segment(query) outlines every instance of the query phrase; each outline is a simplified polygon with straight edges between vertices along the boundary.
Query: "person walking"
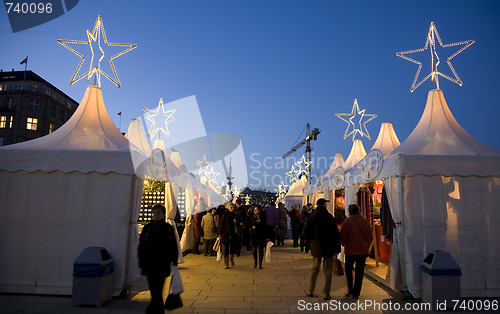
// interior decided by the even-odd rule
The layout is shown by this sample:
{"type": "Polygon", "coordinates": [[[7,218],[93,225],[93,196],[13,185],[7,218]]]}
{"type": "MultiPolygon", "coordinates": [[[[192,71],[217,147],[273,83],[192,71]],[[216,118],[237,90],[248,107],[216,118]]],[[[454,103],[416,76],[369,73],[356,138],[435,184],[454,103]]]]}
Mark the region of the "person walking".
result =
{"type": "Polygon", "coordinates": [[[287,210],[282,202],[278,202],[279,218],[278,233],[278,237],[277,241],[278,245],[284,245],[284,241],[286,237],[288,220],[288,210],[287,210]]]}
{"type": "Polygon", "coordinates": [[[366,258],[370,252],[368,250],[371,243],[371,235],[370,233],[371,227],[368,221],[360,215],[360,209],[358,205],[354,204],[350,204],[348,208],[349,216],[342,225],[340,235],[341,233],[341,240],[344,247],[345,259],[345,272],[348,290],[346,295],[356,299],[359,297],[361,291],[366,258]],[[355,263],[355,271],[354,284],[352,273],[354,266],[355,263]]]}
{"type": "Polygon", "coordinates": [[[231,266],[235,266],[234,258],[237,248],[238,241],[238,236],[236,230],[238,223],[234,212],[235,208],[235,204],[229,203],[226,207],[226,211],[223,215],[221,221],[220,230],[220,234],[221,242],[224,246],[224,259],[225,269],[230,269],[229,263],[231,263],[231,266]]]}
{"type": "Polygon", "coordinates": [[[213,246],[217,237],[219,224],[217,219],[215,216],[216,209],[214,208],[209,210],[207,214],[202,218],[201,226],[203,230],[204,236],[203,245],[204,243],[204,254],[206,257],[209,253],[211,257],[215,255],[213,250],[213,246]]]}
{"type": "Polygon", "coordinates": [[[290,223],[292,231],[293,247],[298,247],[299,245],[299,238],[301,231],[301,227],[300,212],[299,208],[300,208],[299,204],[292,205],[292,209],[289,214],[290,218],[290,223]]]}
{"type": "Polygon", "coordinates": [[[264,250],[266,246],[267,242],[267,226],[265,217],[260,206],[255,205],[253,208],[253,214],[249,218],[249,222],[251,234],[251,244],[253,248],[254,268],[258,267],[257,266],[257,261],[259,264],[259,268],[262,269],[262,264],[264,256],[264,250]]]}
{"type": "Polygon", "coordinates": [[[151,222],[144,226],[139,238],[138,252],[139,266],[141,269],[141,273],[147,277],[148,284],[151,296],[151,301],[147,308],[146,313],[151,314],[160,313],[164,313],[164,306],[162,293],[165,280],[169,276],[171,271],[170,267],[171,263],[177,266],[178,255],[178,251],[176,239],[173,227],[165,221],[166,208],[161,204],[155,204],[152,209],[152,218],[151,222]]]}
{"type": "Polygon", "coordinates": [[[267,238],[274,244],[276,244],[276,237],[278,229],[279,223],[279,211],[274,205],[271,201],[265,211],[265,212],[267,228],[267,238]]]}
{"type": "Polygon", "coordinates": [[[323,294],[324,300],[329,300],[331,297],[330,293],[331,289],[333,258],[341,251],[340,244],[341,243],[339,231],[334,218],[327,210],[325,206],[328,201],[322,198],[317,200],[317,206],[315,210],[309,217],[305,227],[305,231],[304,235],[307,241],[309,241],[311,246],[311,253],[313,260],[310,279],[307,291],[308,296],[312,297],[315,287],[321,264],[323,261],[323,270],[325,278],[325,285],[323,289],[323,294]]]}
{"type": "Polygon", "coordinates": [[[308,205],[303,206],[301,213],[301,222],[300,241],[300,245],[301,251],[302,253],[305,249],[305,253],[308,253],[310,249],[310,243],[305,239],[304,235],[305,227],[307,223],[308,218],[312,212],[313,211],[311,202],[306,204],[308,205]]]}

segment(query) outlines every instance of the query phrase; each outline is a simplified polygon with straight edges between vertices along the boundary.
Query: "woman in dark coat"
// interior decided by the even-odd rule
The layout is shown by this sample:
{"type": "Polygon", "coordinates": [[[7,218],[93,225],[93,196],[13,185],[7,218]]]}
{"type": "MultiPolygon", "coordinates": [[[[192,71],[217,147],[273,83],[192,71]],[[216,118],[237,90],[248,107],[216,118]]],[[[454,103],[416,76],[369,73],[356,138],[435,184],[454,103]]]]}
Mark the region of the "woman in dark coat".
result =
{"type": "Polygon", "coordinates": [[[293,245],[293,247],[298,247],[299,245],[299,237],[302,229],[301,228],[301,224],[299,204],[294,204],[296,205],[293,205],[292,209],[289,214],[290,218],[290,223],[292,231],[293,245]]]}
{"type": "Polygon", "coordinates": [[[264,255],[264,249],[267,244],[267,226],[265,216],[260,206],[254,206],[254,210],[253,214],[249,218],[249,222],[251,233],[251,240],[253,248],[254,268],[258,267],[257,266],[257,255],[259,255],[259,268],[262,269],[262,263],[264,255]]]}
{"type": "Polygon", "coordinates": [[[229,269],[229,260],[233,267],[235,265],[234,260],[234,256],[236,252],[238,243],[239,242],[238,237],[239,235],[236,234],[235,227],[237,224],[236,217],[234,212],[235,208],[235,204],[228,204],[226,208],[226,212],[222,216],[220,227],[220,234],[221,242],[224,246],[224,259],[225,269],[229,269]]]}
{"type": "Polygon", "coordinates": [[[169,224],[165,222],[165,214],[166,210],[164,206],[160,204],[155,204],[152,209],[152,221],[145,226],[140,234],[138,250],[139,263],[143,276],[146,274],[151,296],[151,302],[148,307],[146,313],[164,313],[164,307],[162,293],[165,280],[170,274],[170,263],[177,265],[178,255],[178,249],[173,227],[169,224]]]}

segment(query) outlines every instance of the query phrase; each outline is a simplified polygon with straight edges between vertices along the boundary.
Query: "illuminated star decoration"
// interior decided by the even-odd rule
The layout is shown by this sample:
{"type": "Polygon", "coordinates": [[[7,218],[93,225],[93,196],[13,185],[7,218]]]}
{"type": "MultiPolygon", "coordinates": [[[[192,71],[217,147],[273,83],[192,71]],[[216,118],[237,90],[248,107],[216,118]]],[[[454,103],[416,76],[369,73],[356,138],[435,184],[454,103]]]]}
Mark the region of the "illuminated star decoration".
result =
{"type": "Polygon", "coordinates": [[[146,119],[152,122],[148,131],[148,135],[152,138],[160,131],[164,133],[166,137],[170,140],[170,136],[167,124],[177,119],[173,115],[176,110],[174,109],[166,111],[161,97],[157,109],[155,110],[144,108],[143,109],[146,113],[146,119]]]}
{"type": "Polygon", "coordinates": [[[205,171],[204,175],[206,176],[207,180],[211,182],[215,185],[217,185],[217,182],[216,177],[221,174],[216,172],[215,172],[212,165],[208,171],[205,171]]]}
{"type": "Polygon", "coordinates": [[[87,41],[68,40],[58,40],[58,42],[81,58],[80,62],[70,81],[69,85],[71,85],[87,75],[89,81],[95,74],[94,86],[97,79],[98,86],[101,87],[101,74],[102,74],[120,88],[121,85],[116,72],[113,62],[114,59],[124,54],[137,47],[137,44],[112,43],[108,42],[100,15],[99,15],[92,31],[86,30],[88,39],[87,41]],[[115,79],[113,79],[101,69],[101,62],[105,56],[105,53],[101,46],[101,34],[106,45],[113,46],[128,47],[128,48],[109,58],[109,60],[115,79]],[[66,44],[87,44],[90,46],[91,54],[92,55],[89,70],[77,77],[80,68],[84,61],[84,56],[66,44]],[[93,66],[94,56],[94,51],[92,45],[92,41],[97,42],[100,52],[101,50],[102,56],[98,59],[97,67],[93,66]]]}
{"type": "Polygon", "coordinates": [[[302,155],[302,156],[301,160],[298,161],[294,164],[297,166],[296,175],[297,179],[300,179],[300,177],[302,174],[309,175],[309,171],[308,169],[312,163],[312,161],[306,161],[305,155],[302,155]],[[302,166],[303,164],[304,166],[304,167],[302,166]]]}
{"type": "Polygon", "coordinates": [[[285,173],[288,177],[289,175],[289,183],[292,183],[297,180],[296,176],[296,172],[295,167],[293,164],[292,167],[290,171],[285,173]]]}
{"type": "Polygon", "coordinates": [[[287,191],[287,189],[288,185],[285,185],[283,181],[281,181],[280,185],[278,187],[278,192],[279,194],[286,193],[287,191]]]}
{"type": "Polygon", "coordinates": [[[197,160],[196,164],[199,168],[199,175],[202,176],[202,175],[207,173],[207,169],[202,169],[205,168],[212,164],[214,162],[207,162],[206,158],[206,154],[205,153],[202,160],[197,160]]]}
{"type": "Polygon", "coordinates": [[[439,90],[439,82],[438,77],[441,76],[451,81],[456,83],[461,87],[463,84],[451,63],[451,59],[473,44],[476,40],[469,40],[443,45],[443,44],[436,28],[433,22],[431,22],[424,48],[417,49],[408,51],[398,52],[395,54],[398,56],[419,65],[418,69],[413,82],[410,92],[412,92],[425,81],[430,77],[435,84],[435,88],[439,90]],[[447,58],[447,62],[455,78],[452,78],[438,71],[438,66],[440,63],[440,59],[436,51],[436,37],[440,46],[444,48],[455,46],[461,46],[457,51],[447,58]],[[430,46],[431,63],[432,65],[431,73],[427,75],[424,79],[417,83],[418,78],[422,67],[422,63],[405,55],[408,54],[425,51],[430,46]]]}
{"type": "Polygon", "coordinates": [[[353,136],[353,142],[357,134],[366,137],[371,140],[371,138],[367,128],[366,127],[366,123],[378,116],[375,114],[366,114],[364,109],[360,111],[358,103],[356,98],[354,102],[351,113],[350,114],[346,113],[335,113],[336,116],[344,121],[348,124],[344,135],[344,139],[345,139],[352,134],[353,136]],[[359,129],[353,121],[353,119],[357,116],[355,115],[359,115],[359,129]],[[364,117],[371,117],[363,122],[362,122],[364,117]],[[350,116],[350,118],[346,120],[343,116],[350,116]],[[352,131],[348,132],[351,126],[352,124],[352,131]],[[364,126],[364,131],[362,130],[364,126]]]}

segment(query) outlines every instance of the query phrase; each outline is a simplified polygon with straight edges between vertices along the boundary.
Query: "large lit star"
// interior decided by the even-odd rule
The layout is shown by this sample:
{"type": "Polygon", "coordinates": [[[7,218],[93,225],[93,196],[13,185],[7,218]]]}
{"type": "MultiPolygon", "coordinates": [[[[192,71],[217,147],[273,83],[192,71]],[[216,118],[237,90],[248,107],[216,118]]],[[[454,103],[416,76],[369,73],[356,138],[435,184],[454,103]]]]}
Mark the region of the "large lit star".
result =
{"type": "Polygon", "coordinates": [[[378,115],[374,114],[366,114],[364,109],[360,111],[358,103],[356,98],[354,102],[351,113],[335,113],[336,116],[344,121],[348,124],[344,135],[344,139],[345,139],[352,134],[353,136],[353,142],[357,134],[367,137],[369,139],[371,139],[370,135],[366,127],[366,123],[374,119],[378,115]],[[358,129],[353,121],[358,114],[359,118],[359,127],[358,129]],[[371,117],[363,122],[362,122],[364,117],[371,117]],[[350,116],[349,120],[341,116],[350,116]],[[351,126],[352,124],[352,131],[348,132],[351,126]],[[364,132],[363,130],[364,127],[364,132]]]}
{"type": "Polygon", "coordinates": [[[398,52],[395,54],[398,56],[419,65],[418,69],[413,82],[410,92],[412,92],[430,77],[435,84],[435,88],[439,89],[439,76],[443,77],[462,86],[463,84],[451,63],[451,59],[473,44],[476,40],[470,40],[447,44],[443,45],[443,44],[436,28],[433,22],[431,22],[424,48],[417,49],[408,51],[398,52]],[[455,46],[461,46],[458,50],[447,58],[447,62],[455,78],[453,78],[438,71],[438,66],[440,63],[440,59],[436,51],[436,37],[440,46],[444,48],[455,46]],[[417,83],[418,78],[422,67],[422,63],[405,55],[424,51],[430,46],[431,64],[431,73],[427,75],[424,79],[417,83]]]}
{"type": "Polygon", "coordinates": [[[167,124],[177,119],[173,115],[176,111],[175,109],[169,110],[165,110],[162,98],[161,97],[158,106],[156,110],[146,109],[148,108],[143,108],[146,113],[146,118],[152,122],[149,129],[148,134],[152,139],[155,134],[160,131],[164,133],[166,137],[170,140],[170,136],[167,124]],[[161,112],[159,111],[161,107],[161,112]]]}
{"type": "Polygon", "coordinates": [[[103,75],[119,87],[121,86],[112,60],[118,57],[137,47],[137,44],[112,43],[108,42],[100,15],[99,15],[92,31],[86,30],[88,39],[87,41],[68,40],[58,40],[58,42],[81,58],[80,62],[70,81],[69,86],[86,76],[89,81],[94,75],[94,85],[96,80],[100,88],[101,86],[101,74],[103,75]],[[105,53],[101,46],[101,33],[105,44],[109,46],[129,47],[125,49],[109,58],[110,63],[115,79],[113,79],[101,69],[101,61],[105,58],[105,53]],[[68,44],[87,44],[90,46],[91,54],[91,60],[89,70],[77,77],[80,68],[84,61],[84,56],[69,46],[68,44]],[[92,42],[96,42],[102,55],[97,62],[97,68],[94,64],[94,50],[92,46],[92,42]]]}

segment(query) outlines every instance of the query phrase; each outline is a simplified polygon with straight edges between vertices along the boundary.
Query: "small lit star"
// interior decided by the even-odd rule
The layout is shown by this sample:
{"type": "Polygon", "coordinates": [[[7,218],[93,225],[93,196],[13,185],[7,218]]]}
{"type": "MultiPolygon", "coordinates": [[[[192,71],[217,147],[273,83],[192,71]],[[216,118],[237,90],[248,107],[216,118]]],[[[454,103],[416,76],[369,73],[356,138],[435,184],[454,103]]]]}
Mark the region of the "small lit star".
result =
{"type": "Polygon", "coordinates": [[[288,185],[284,184],[284,183],[282,180],[280,184],[278,187],[278,192],[279,194],[286,193],[288,185]]]}
{"type": "Polygon", "coordinates": [[[297,178],[300,179],[301,174],[304,173],[307,175],[309,174],[309,170],[308,169],[312,163],[312,161],[307,161],[305,155],[302,155],[302,156],[301,160],[298,161],[294,164],[297,166],[296,175],[297,178]],[[304,166],[304,167],[302,166],[303,164],[304,166]]]}
{"type": "Polygon", "coordinates": [[[348,124],[344,135],[344,139],[345,139],[352,134],[354,142],[356,134],[367,137],[369,139],[371,139],[370,135],[366,127],[366,123],[374,119],[378,115],[374,114],[366,114],[364,109],[360,111],[358,103],[356,98],[354,102],[351,113],[335,113],[336,116],[344,121],[348,124]],[[355,115],[359,115],[359,129],[353,121],[353,119],[357,116],[355,115]],[[368,120],[362,121],[364,117],[370,117],[368,120]],[[346,120],[343,116],[350,116],[350,118],[346,120]],[[351,126],[352,124],[352,131],[348,132],[351,126]],[[364,126],[364,131],[362,130],[364,126]]]}
{"type": "Polygon", "coordinates": [[[204,175],[208,178],[206,179],[210,181],[215,185],[217,185],[217,182],[216,177],[221,174],[216,172],[215,172],[212,165],[208,171],[205,171],[204,175]]]}
{"type": "Polygon", "coordinates": [[[212,164],[214,162],[207,162],[206,158],[206,154],[204,154],[203,159],[196,162],[196,164],[199,168],[199,175],[201,176],[203,174],[207,173],[207,170],[202,168],[205,168],[212,164]]]}
{"type": "Polygon", "coordinates": [[[452,43],[443,45],[443,44],[436,28],[433,22],[431,22],[424,48],[417,49],[408,51],[398,52],[395,54],[398,56],[419,65],[418,69],[413,82],[410,92],[412,92],[430,77],[435,84],[435,88],[439,89],[439,75],[461,86],[464,85],[463,84],[451,63],[451,59],[473,44],[476,40],[470,40],[452,43]],[[440,63],[440,59],[436,51],[436,37],[440,46],[444,48],[455,46],[461,46],[458,50],[447,58],[447,62],[455,78],[452,78],[438,71],[438,66],[440,63]],[[431,63],[432,65],[431,73],[417,83],[418,78],[422,67],[422,62],[418,61],[406,56],[408,54],[425,51],[430,46],[431,63]]]}
{"type": "Polygon", "coordinates": [[[164,133],[166,137],[170,140],[170,136],[167,124],[177,119],[173,115],[176,110],[174,109],[166,111],[161,97],[158,106],[156,110],[146,109],[148,108],[143,108],[146,113],[146,118],[152,123],[149,128],[148,135],[152,138],[160,131],[164,133]],[[162,128],[164,124],[165,128],[162,128]],[[153,114],[149,113],[152,112],[153,114]]]}
{"type": "Polygon", "coordinates": [[[112,43],[108,42],[104,29],[101,16],[99,15],[92,31],[86,30],[88,39],[87,41],[68,40],[58,40],[58,42],[81,58],[80,62],[70,81],[69,85],[71,85],[87,75],[89,81],[94,75],[99,87],[101,87],[101,74],[103,75],[119,87],[121,86],[113,62],[114,59],[124,54],[137,47],[137,44],[112,43]],[[105,53],[101,46],[101,34],[106,45],[111,46],[129,47],[125,49],[109,58],[109,60],[115,79],[113,79],[101,69],[101,61],[105,58],[105,53]],[[68,44],[89,44],[92,56],[90,66],[88,71],[77,77],[80,68],[84,61],[84,56],[69,46],[68,44]],[[102,54],[97,64],[97,67],[93,66],[94,56],[94,51],[92,46],[92,42],[96,42],[102,54]]]}
{"type": "Polygon", "coordinates": [[[291,183],[295,181],[296,181],[296,172],[295,167],[293,164],[292,167],[290,171],[285,173],[287,174],[285,175],[289,176],[289,183],[291,183]]]}

